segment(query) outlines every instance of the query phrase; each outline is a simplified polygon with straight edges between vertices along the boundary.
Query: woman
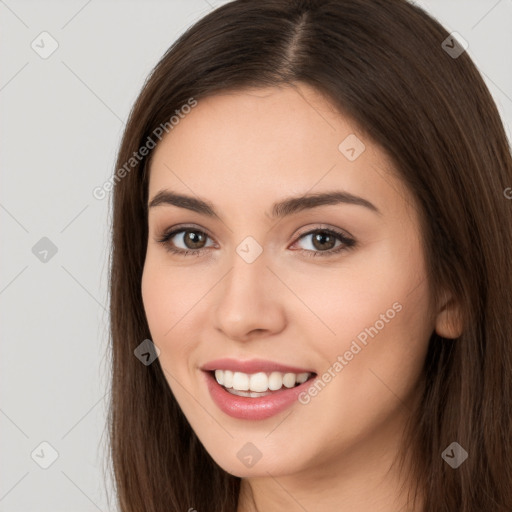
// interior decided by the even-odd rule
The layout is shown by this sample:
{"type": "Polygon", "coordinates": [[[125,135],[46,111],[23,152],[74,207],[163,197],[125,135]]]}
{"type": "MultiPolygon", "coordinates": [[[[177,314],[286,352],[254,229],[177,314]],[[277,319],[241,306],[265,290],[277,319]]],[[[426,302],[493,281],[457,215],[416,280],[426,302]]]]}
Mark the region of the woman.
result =
{"type": "Polygon", "coordinates": [[[119,152],[114,187],[111,275],[111,325],[113,369],[110,433],[114,474],[121,511],[213,510],[231,512],[268,511],[512,511],[511,374],[512,254],[511,204],[504,192],[512,183],[512,160],[504,128],[489,92],[461,43],[418,7],[401,0],[298,0],[258,1],[236,0],[210,13],[181,36],[153,70],[133,108],[119,152]]]}

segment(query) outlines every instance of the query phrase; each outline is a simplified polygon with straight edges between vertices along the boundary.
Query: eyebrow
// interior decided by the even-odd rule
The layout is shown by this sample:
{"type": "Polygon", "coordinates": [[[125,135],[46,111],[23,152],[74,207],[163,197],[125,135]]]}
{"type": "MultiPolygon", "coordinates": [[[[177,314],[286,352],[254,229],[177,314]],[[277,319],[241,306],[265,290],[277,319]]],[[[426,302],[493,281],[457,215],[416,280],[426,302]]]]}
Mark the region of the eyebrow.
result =
{"type": "MultiPolygon", "coordinates": [[[[304,210],[326,205],[347,204],[362,206],[370,210],[379,215],[382,215],[381,211],[371,202],[363,198],[344,191],[331,191],[322,193],[308,194],[287,198],[279,202],[274,203],[272,207],[270,216],[273,218],[280,218],[291,215],[304,210]]],[[[183,208],[211,217],[216,217],[220,218],[214,206],[211,202],[195,197],[176,193],[168,190],[161,190],[153,197],[148,206],[152,208],[163,205],[172,205],[183,208]]]]}

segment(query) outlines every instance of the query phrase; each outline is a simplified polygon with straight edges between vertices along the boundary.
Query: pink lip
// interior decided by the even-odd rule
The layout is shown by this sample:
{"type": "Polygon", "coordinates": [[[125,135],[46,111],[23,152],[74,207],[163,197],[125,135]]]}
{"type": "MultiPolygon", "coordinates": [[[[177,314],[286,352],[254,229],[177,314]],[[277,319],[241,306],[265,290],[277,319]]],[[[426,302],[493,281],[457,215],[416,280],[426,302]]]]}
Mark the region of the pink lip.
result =
{"type": "Polygon", "coordinates": [[[251,374],[259,372],[270,372],[275,371],[285,373],[316,373],[312,370],[289,366],[269,361],[257,359],[242,361],[226,358],[218,359],[207,363],[200,369],[207,371],[212,371],[218,369],[242,372],[244,373],[251,374]]]}
{"type": "Polygon", "coordinates": [[[256,398],[244,397],[231,394],[222,386],[218,384],[213,374],[214,369],[225,369],[233,371],[241,371],[245,373],[255,373],[259,371],[269,372],[273,371],[297,373],[316,373],[308,370],[260,360],[255,360],[243,362],[227,359],[222,359],[208,363],[202,368],[206,381],[206,385],[215,404],[226,414],[237,419],[252,420],[263,420],[278,414],[298,401],[298,396],[311,385],[315,377],[311,378],[305,382],[293,388],[283,388],[266,396],[256,398]]]}

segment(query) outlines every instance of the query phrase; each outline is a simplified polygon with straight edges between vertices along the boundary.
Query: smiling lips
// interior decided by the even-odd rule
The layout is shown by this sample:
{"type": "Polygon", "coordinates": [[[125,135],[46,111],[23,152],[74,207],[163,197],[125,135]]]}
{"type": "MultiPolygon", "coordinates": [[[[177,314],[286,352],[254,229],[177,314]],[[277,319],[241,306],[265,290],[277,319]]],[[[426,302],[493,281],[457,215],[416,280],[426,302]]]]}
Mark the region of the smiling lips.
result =
{"type": "Polygon", "coordinates": [[[298,396],[316,374],[312,371],[283,365],[264,360],[239,361],[227,359],[213,361],[202,367],[206,377],[206,383],[213,400],[222,411],[231,416],[240,419],[253,420],[264,419],[277,414],[295,402],[298,396]]]}
{"type": "Polygon", "coordinates": [[[265,396],[268,392],[280,390],[283,386],[287,388],[293,388],[297,384],[301,384],[307,381],[311,377],[312,373],[306,372],[296,374],[291,372],[285,373],[275,371],[270,373],[261,372],[250,374],[239,372],[233,372],[229,370],[216,369],[215,372],[215,377],[218,384],[223,386],[230,393],[241,396],[248,396],[252,397],[265,396]]]}

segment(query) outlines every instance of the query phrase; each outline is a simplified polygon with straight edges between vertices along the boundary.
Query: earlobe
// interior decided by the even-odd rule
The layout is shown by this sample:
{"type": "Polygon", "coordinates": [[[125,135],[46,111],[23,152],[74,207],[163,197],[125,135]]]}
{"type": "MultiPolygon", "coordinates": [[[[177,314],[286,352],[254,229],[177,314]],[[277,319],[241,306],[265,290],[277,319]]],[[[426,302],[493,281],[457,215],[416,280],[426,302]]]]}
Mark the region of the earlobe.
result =
{"type": "Polygon", "coordinates": [[[463,324],[460,306],[457,301],[455,301],[451,295],[448,295],[447,299],[444,300],[437,313],[435,325],[435,331],[439,336],[450,339],[454,339],[460,337],[463,331],[463,324]]]}

